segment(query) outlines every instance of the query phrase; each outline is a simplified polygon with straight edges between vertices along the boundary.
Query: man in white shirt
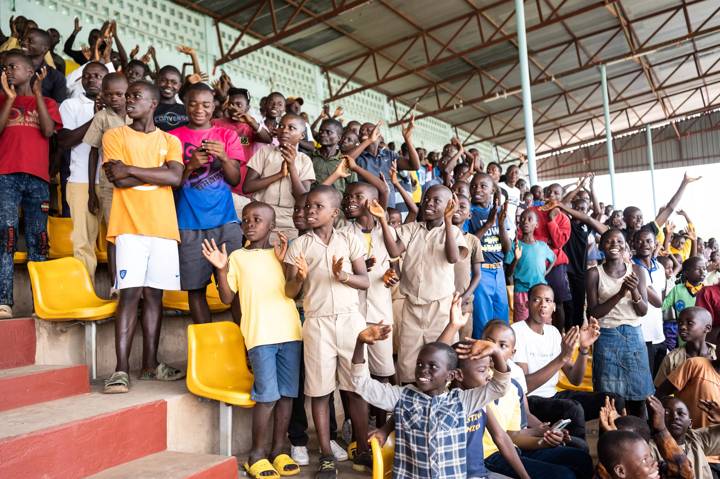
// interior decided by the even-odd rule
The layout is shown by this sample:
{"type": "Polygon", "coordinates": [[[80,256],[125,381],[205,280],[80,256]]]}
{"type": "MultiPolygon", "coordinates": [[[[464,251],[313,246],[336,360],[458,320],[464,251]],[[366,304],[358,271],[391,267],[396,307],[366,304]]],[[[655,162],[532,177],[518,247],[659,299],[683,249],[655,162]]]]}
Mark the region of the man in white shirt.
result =
{"type": "Polygon", "coordinates": [[[91,146],[81,142],[91,123],[96,110],[96,101],[101,91],[102,79],[108,72],[106,66],[98,62],[88,62],[84,67],[81,79],[84,94],[66,99],[60,106],[59,110],[63,123],[63,128],[58,134],[58,143],[61,148],[70,150],[70,173],[67,186],[67,199],[73,221],[73,230],[71,238],[73,243],[73,255],[84,264],[93,280],[97,262],[95,250],[99,226],[97,217],[88,211],[88,181],[97,182],[97,178],[89,178],[88,165],[91,146]]]}
{"type": "MultiPolygon", "coordinates": [[[[525,321],[517,322],[511,326],[516,336],[514,361],[524,372],[527,385],[527,399],[531,412],[541,420],[553,423],[561,419],[570,419],[571,422],[567,429],[573,437],[585,438],[585,421],[599,417],[599,409],[604,403],[606,394],[602,393],[567,391],[557,392],[557,386],[561,369],[572,384],[578,385],[582,383],[591,346],[599,336],[599,326],[597,320],[591,318],[581,327],[576,326],[569,329],[564,337],[552,324],[552,315],[556,307],[552,288],[545,284],[539,284],[532,287],[528,293],[529,318],[525,321]],[[579,343],[579,350],[576,360],[572,360],[573,351],[579,343]]],[[[621,411],[624,404],[621,398],[616,398],[616,405],[621,411]]]]}

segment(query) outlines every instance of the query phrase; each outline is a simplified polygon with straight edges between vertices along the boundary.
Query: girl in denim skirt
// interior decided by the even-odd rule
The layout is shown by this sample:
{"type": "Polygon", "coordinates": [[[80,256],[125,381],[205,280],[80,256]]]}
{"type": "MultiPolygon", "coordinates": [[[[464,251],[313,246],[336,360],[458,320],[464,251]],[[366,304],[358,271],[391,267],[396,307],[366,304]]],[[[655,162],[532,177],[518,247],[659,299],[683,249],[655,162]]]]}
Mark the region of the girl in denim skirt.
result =
{"type": "Polygon", "coordinates": [[[629,414],[645,417],[644,400],[654,392],[648,360],[641,328],[641,318],[648,310],[646,276],[640,266],[624,261],[624,254],[627,247],[622,231],[613,228],[603,234],[600,241],[600,248],[605,256],[605,261],[600,265],[588,271],[586,282],[588,310],[587,314],[598,319],[601,329],[601,334],[594,346],[593,363],[593,389],[598,392],[614,393],[624,397],[629,414]]]}

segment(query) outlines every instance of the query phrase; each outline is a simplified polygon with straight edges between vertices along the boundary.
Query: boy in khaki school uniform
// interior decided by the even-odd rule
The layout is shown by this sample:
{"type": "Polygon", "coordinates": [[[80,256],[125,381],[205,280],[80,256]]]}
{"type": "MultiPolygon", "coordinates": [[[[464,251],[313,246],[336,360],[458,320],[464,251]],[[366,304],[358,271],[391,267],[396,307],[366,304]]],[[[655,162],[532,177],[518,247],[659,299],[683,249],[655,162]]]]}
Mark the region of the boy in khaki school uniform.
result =
{"type": "MultiPolygon", "coordinates": [[[[336,477],[337,470],[330,443],[329,418],[329,398],[337,387],[348,392],[350,415],[357,438],[367,437],[368,404],[355,393],[352,383],[351,363],[356,335],[366,327],[365,319],[360,312],[358,290],[367,290],[369,286],[363,243],[351,232],[336,230],[333,225],[339,213],[341,196],[332,186],[319,185],[308,193],[305,205],[305,219],[310,231],[291,242],[285,258],[286,296],[296,298],[302,289],[304,295],[303,306],[305,319],[303,325],[305,376],[305,395],[312,398],[312,413],[321,449],[320,465],[316,478],[327,479],[336,477]]],[[[358,452],[354,460],[353,469],[363,471],[372,467],[372,458],[366,441],[358,441],[358,452]]]]}
{"type": "MultiPolygon", "coordinates": [[[[460,229],[451,223],[458,204],[450,189],[442,185],[435,185],[426,191],[421,206],[423,221],[403,225],[397,230],[399,251],[404,251],[400,290],[405,296],[402,312],[397,366],[400,383],[414,382],[416,359],[423,345],[437,340],[447,324],[455,286],[454,265],[468,254],[467,244],[460,229]]],[[[391,229],[386,222],[381,221],[383,231],[391,229]]]]}

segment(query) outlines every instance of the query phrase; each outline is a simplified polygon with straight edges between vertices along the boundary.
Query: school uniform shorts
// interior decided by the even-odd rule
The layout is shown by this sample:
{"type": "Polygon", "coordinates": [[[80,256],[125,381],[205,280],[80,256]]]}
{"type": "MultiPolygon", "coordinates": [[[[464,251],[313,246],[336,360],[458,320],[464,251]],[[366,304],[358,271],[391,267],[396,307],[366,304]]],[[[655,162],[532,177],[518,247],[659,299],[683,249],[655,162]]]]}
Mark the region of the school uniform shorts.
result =
{"type": "Polygon", "coordinates": [[[268,403],[276,401],[283,397],[294,398],[298,396],[301,363],[302,341],[290,341],[282,343],[261,345],[254,347],[248,351],[248,357],[254,377],[254,381],[251,393],[251,397],[255,402],[268,403]]]}
{"type": "Polygon", "coordinates": [[[141,287],[149,287],[162,290],[180,290],[180,277],[178,248],[176,240],[131,234],[123,234],[115,237],[116,253],[116,268],[115,289],[123,289],[141,287]]]}
{"type": "Polygon", "coordinates": [[[185,291],[203,289],[209,284],[214,268],[202,253],[202,241],[214,239],[219,249],[225,243],[228,256],[234,251],[242,247],[242,230],[239,223],[231,222],[216,228],[201,230],[180,230],[181,241],[179,248],[181,289],[185,291]]]}
{"type": "MultiPolygon", "coordinates": [[[[375,344],[367,346],[369,374],[380,377],[387,377],[395,375],[395,369],[393,359],[393,331],[387,339],[380,341],[376,341],[375,344]]],[[[372,323],[366,323],[369,325],[372,323]]]]}
{"type": "Polygon", "coordinates": [[[304,383],[305,395],[311,397],[321,397],[331,394],[337,388],[348,391],[354,391],[351,372],[351,363],[358,334],[366,327],[365,318],[358,312],[347,313],[315,317],[305,317],[302,334],[305,369],[305,379],[304,383]]]}
{"type": "Polygon", "coordinates": [[[436,341],[448,323],[450,307],[452,302],[452,295],[444,298],[425,304],[414,304],[409,298],[405,299],[402,312],[402,328],[399,340],[398,361],[398,378],[403,383],[415,382],[415,370],[418,354],[424,345],[436,341]]]}

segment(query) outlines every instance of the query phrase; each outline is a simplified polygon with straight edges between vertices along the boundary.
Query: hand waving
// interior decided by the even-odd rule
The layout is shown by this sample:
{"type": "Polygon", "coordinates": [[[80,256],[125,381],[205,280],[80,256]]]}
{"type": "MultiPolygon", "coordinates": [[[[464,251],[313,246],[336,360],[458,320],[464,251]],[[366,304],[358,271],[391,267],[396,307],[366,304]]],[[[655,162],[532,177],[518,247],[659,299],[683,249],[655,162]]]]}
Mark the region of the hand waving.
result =
{"type": "Polygon", "coordinates": [[[221,249],[218,248],[214,239],[209,240],[203,240],[202,249],[203,256],[216,268],[221,270],[228,265],[228,257],[225,243],[222,244],[221,249]]]}

